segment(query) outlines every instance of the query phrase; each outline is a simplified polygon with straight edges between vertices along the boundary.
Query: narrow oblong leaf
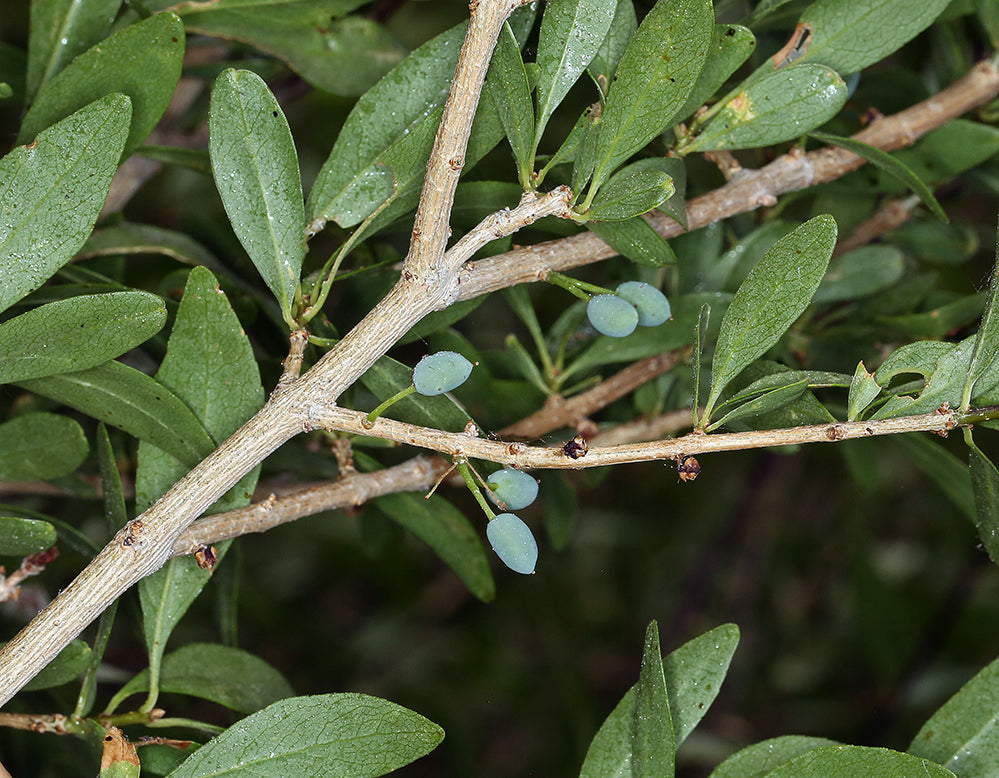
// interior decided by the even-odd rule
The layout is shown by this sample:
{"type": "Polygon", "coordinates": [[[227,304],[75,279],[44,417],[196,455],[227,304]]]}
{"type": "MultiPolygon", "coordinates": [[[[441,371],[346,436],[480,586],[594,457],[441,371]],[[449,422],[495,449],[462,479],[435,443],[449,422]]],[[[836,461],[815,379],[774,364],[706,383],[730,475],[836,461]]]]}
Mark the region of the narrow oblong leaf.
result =
{"type": "Polygon", "coordinates": [[[586,226],[619,254],[639,264],[654,267],[658,267],[676,263],[676,257],[667,241],[653,229],[643,217],[639,216],[631,219],[615,222],[588,222],[586,226]]]}
{"type": "MultiPolygon", "coordinates": [[[[157,374],[157,380],[182,400],[211,436],[214,444],[226,439],[253,415],[263,403],[263,391],[258,368],[250,343],[226,297],[219,289],[216,279],[206,268],[195,268],[190,273],[167,347],[166,355],[157,374]]],[[[161,657],[173,628],[209,580],[212,571],[201,569],[191,557],[170,559],[162,568],[139,583],[139,593],[153,688],[157,688],[161,657]]],[[[136,477],[136,510],[142,512],[188,470],[187,466],[154,444],[142,441],[139,447],[136,477]]],[[[242,507],[250,503],[259,471],[257,467],[241,479],[209,512],[215,512],[242,507]]],[[[218,543],[216,556],[221,559],[228,546],[218,543]]]]}
{"type": "Polygon", "coordinates": [[[812,131],[811,136],[826,143],[843,148],[856,154],[900,181],[919,197],[922,202],[939,218],[945,222],[950,221],[927,185],[914,171],[897,158],[886,152],[856,139],[812,131]]]}
{"type": "Polygon", "coordinates": [[[644,168],[636,170],[629,166],[619,171],[602,186],[586,211],[579,213],[579,217],[600,221],[623,221],[645,213],[658,206],[673,194],[675,190],[671,177],[661,170],[644,168]]]}
{"type": "Polygon", "coordinates": [[[82,464],[88,453],[89,449],[83,430],[78,423],[69,417],[46,412],[35,412],[16,417],[0,425],[0,440],[4,441],[0,455],[0,480],[28,480],[57,478],[71,473],[82,464]]]}
{"type": "Polygon", "coordinates": [[[785,762],[801,754],[821,747],[839,745],[838,742],[824,738],[792,735],[768,739],[751,745],[738,751],[727,758],[710,774],[709,778],[745,778],[749,776],[765,776],[785,762]]]}
{"type": "Polygon", "coordinates": [[[674,771],[676,745],[660,646],[657,622],[652,621],[647,628],[639,681],[636,687],[635,704],[631,719],[631,759],[632,775],[636,778],[672,778],[674,771]]]}
{"type": "Polygon", "coordinates": [[[711,431],[737,420],[756,416],[777,410],[793,402],[803,395],[808,387],[808,383],[805,379],[794,383],[768,390],[742,403],[708,426],[707,430],[711,431]]]}
{"type": "Polygon", "coordinates": [[[845,74],[856,72],[882,59],[903,45],[932,23],[948,4],[950,0],[926,0],[917,4],[902,0],[852,0],[846,3],[836,0],[818,0],[807,7],[799,22],[811,26],[812,32],[802,59],[823,64],[845,74]]]}
{"type": "Polygon", "coordinates": [[[536,88],[537,112],[534,144],[536,148],[552,113],[585,70],[607,35],[615,15],[617,0],[558,0],[546,4],[541,24],[536,61],[540,69],[536,88]]]}
{"type": "Polygon", "coordinates": [[[257,0],[252,3],[225,0],[221,2],[178,4],[177,9],[189,31],[222,38],[238,40],[279,57],[311,84],[335,94],[351,96],[360,94],[373,84],[405,55],[405,50],[387,30],[376,22],[361,15],[345,15],[361,4],[364,0],[257,0]]]}
{"type": "Polygon", "coordinates": [[[134,291],[81,296],[47,304],[0,324],[0,384],[91,368],[114,358],[142,343],[161,329],[167,320],[163,298],[144,292],[134,291]]]}
{"type": "Polygon", "coordinates": [[[767,774],[767,778],[829,778],[833,776],[877,776],[881,778],[911,778],[916,775],[922,778],[953,778],[954,773],[937,764],[911,755],[883,748],[838,745],[821,747],[806,752],[785,762],[778,768],[767,774]]]}
{"type": "Polygon", "coordinates": [[[676,115],[682,120],[694,113],[702,104],[706,103],[725,82],[752,54],[756,45],[756,38],[749,29],[740,25],[728,24],[716,24],[703,68],[686,102],[676,115]]]}
{"type": "Polygon", "coordinates": [[[392,192],[393,182],[398,190],[403,183],[383,157],[392,147],[414,133],[430,139],[438,124],[432,116],[445,100],[467,24],[461,24],[432,39],[414,51],[359,99],[348,116],[329,156],[320,171],[307,200],[306,211],[313,231],[329,220],[335,221],[343,228],[358,224],[374,211],[392,192]],[[363,185],[373,177],[378,185],[372,188],[363,185]],[[388,181],[382,182],[383,174],[388,174],[388,181]]]}
{"type": "Polygon", "coordinates": [[[671,125],[677,112],[686,101],[701,71],[713,33],[713,8],[710,0],[659,0],[642,22],[625,51],[617,68],[614,81],[609,88],[594,152],[595,161],[590,198],[617,166],[671,125]]]}
{"type": "Polygon", "coordinates": [[[119,428],[138,439],[150,441],[192,468],[215,448],[212,439],[187,405],[156,380],[131,367],[112,361],[84,371],[18,382],[22,388],[69,406],[98,420],[119,428]]]}
{"type": "Polygon", "coordinates": [[[972,678],[929,718],[909,745],[908,752],[936,763],[961,776],[986,776],[992,774],[999,759],[999,659],[992,662],[972,678]]]}
{"type": "Polygon", "coordinates": [[[605,92],[622,56],[638,25],[633,0],[618,0],[610,26],[605,37],[587,67],[589,74],[601,89],[605,92]]]}
{"type": "MultiPolygon", "coordinates": [[[[162,692],[182,694],[212,701],[239,712],[252,713],[270,704],[293,695],[292,687],[276,669],[257,656],[236,648],[217,644],[192,643],[168,654],[163,658],[160,676],[160,688],[162,692]]],[[[133,694],[147,691],[149,687],[149,670],[145,669],[130,680],[114,696],[122,700],[133,694]]]]}
{"type": "Polygon", "coordinates": [[[976,508],[976,525],[979,536],[992,560],[999,563],[999,470],[969,437],[969,465],[976,508]]]}
{"type": "Polygon", "coordinates": [[[31,13],[25,90],[28,103],[32,100],[40,87],[59,72],[77,56],[105,37],[109,32],[122,0],[37,0],[31,4],[31,13]]]}
{"type": "Polygon", "coordinates": [[[121,29],[77,58],[42,88],[23,121],[18,142],[27,142],[40,131],[90,103],[111,93],[122,93],[132,100],[131,122],[127,140],[121,153],[123,157],[131,154],[149,134],[167,107],[179,80],[185,48],[184,27],[178,16],[171,13],[162,13],[121,29]]]}
{"type": "Polygon", "coordinates": [[[813,297],[814,303],[829,303],[855,299],[873,294],[894,284],[903,277],[905,267],[904,256],[901,251],[891,246],[883,245],[869,245],[852,250],[833,259],[823,280],[813,297]]]}
{"type": "Polygon", "coordinates": [[[505,23],[501,29],[491,62],[482,99],[491,99],[511,146],[518,168],[522,186],[531,186],[530,173],[534,117],[530,86],[519,46],[509,23],[505,23]]]}
{"type": "Polygon", "coordinates": [[[479,536],[465,516],[446,500],[435,495],[425,500],[422,495],[399,493],[376,498],[374,502],[380,510],[431,547],[457,574],[476,597],[485,602],[491,601],[495,595],[495,585],[486,555],[479,536]]]}
{"type": "Polygon", "coordinates": [[[0,516],[0,556],[13,556],[22,557],[41,552],[55,545],[57,540],[57,533],[55,527],[51,524],[42,520],[8,516],[0,516]]]}
{"type": "Polygon", "coordinates": [[[790,140],[824,124],[840,110],[847,98],[847,86],[835,71],[823,65],[803,64],[778,70],[750,83],[745,90],[734,96],[690,143],[677,149],[682,154],[705,151],[756,148],[790,140]]]}
{"type": "Polygon", "coordinates": [[[285,318],[289,321],[306,248],[304,206],[298,161],[289,126],[276,100],[262,79],[250,71],[227,70],[220,75],[212,91],[209,119],[209,148],[216,185],[236,235],[270,289],[278,299],[285,318]]]}
{"type": "Polygon", "coordinates": [[[104,203],[128,133],[130,110],[130,98],[116,93],[89,105],[39,134],[32,146],[15,148],[0,161],[0,275],[5,281],[0,287],[0,312],[38,287],[68,261],[86,240],[104,203]]]}
{"type": "Polygon", "coordinates": [[[277,702],[239,722],[202,747],[169,774],[168,778],[205,778],[222,775],[237,778],[266,775],[303,776],[335,775],[339,778],[374,778],[402,767],[432,751],[445,736],[442,729],[419,714],[388,701],[362,694],[341,693],[291,698],[277,702]]]}
{"type": "MultiPolygon", "coordinates": [[[[962,394],[961,408],[968,408],[976,383],[999,358],[999,304],[996,299],[999,294],[999,229],[997,229],[996,263],[994,267],[989,287],[988,298],[977,335],[976,335],[967,377],[962,394]]],[[[982,389],[989,388],[986,384],[982,389]]]]}
{"type": "Polygon", "coordinates": [[[778,341],[808,305],[823,276],[836,241],[837,230],[835,221],[828,214],[813,218],[776,242],[750,272],[733,299],[722,322],[712,366],[711,386],[703,419],[706,423],[721,392],[746,366],[761,356],[778,341]]]}

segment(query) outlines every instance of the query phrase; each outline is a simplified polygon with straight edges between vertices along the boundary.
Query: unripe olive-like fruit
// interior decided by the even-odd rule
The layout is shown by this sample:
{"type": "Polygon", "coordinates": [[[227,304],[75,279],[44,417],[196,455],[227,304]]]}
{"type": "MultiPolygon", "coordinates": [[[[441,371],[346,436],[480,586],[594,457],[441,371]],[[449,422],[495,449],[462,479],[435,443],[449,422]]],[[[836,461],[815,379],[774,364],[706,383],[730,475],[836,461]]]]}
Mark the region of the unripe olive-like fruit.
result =
{"type": "Polygon", "coordinates": [[[472,363],[460,354],[450,351],[441,351],[429,355],[420,360],[413,371],[413,383],[418,393],[427,396],[435,396],[451,391],[464,383],[469,376],[473,367],[472,363]]]}
{"type": "Polygon", "coordinates": [[[526,473],[512,468],[506,468],[494,472],[485,480],[491,490],[491,495],[495,501],[501,502],[508,510],[519,510],[528,506],[534,502],[538,494],[538,483],[533,477],[526,473]]]}
{"type": "Polygon", "coordinates": [[[671,315],[671,306],[665,295],[658,289],[646,283],[637,281],[627,281],[617,287],[616,294],[629,302],[638,310],[638,325],[646,327],[652,327],[660,325],[669,319],[671,315]]]}
{"type": "Polygon", "coordinates": [[[486,529],[487,537],[493,549],[502,562],[513,571],[523,574],[532,574],[536,566],[538,555],[538,549],[536,541],[531,530],[522,520],[512,513],[503,513],[490,520],[486,529]]]}
{"type": "Polygon", "coordinates": [[[587,303],[587,317],[594,328],[602,334],[612,337],[625,337],[634,331],[639,321],[639,316],[635,306],[623,298],[612,294],[602,294],[592,297],[587,303]]]}

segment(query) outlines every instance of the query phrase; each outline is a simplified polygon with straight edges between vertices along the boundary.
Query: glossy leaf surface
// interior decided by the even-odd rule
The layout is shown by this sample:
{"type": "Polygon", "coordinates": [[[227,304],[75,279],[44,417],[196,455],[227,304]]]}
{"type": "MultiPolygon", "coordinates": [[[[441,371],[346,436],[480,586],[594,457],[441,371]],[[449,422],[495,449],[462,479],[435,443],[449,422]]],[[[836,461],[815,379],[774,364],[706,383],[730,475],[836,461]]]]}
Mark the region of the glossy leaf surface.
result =
{"type": "Polygon", "coordinates": [[[204,427],[182,401],[159,382],[134,368],[113,361],[84,371],[18,382],[21,387],[59,402],[155,445],[191,467],[210,453],[214,445],[204,427]]]}
{"type": "Polygon", "coordinates": [[[31,4],[31,18],[26,80],[26,98],[31,102],[40,87],[59,72],[77,56],[105,37],[121,4],[121,0],[37,0],[31,4]]]}
{"type": "Polygon", "coordinates": [[[909,778],[916,775],[927,778],[947,778],[955,775],[950,771],[929,761],[903,753],[882,748],[837,745],[821,747],[807,752],[791,759],[767,774],[768,778],[829,778],[833,776],[878,776],[882,778],[909,778]]]}
{"type": "Polygon", "coordinates": [[[792,735],[774,738],[755,743],[740,750],[726,759],[710,774],[709,778],[747,778],[751,776],[765,776],[785,762],[801,754],[821,747],[839,745],[836,741],[823,738],[792,735]]]}
{"type": "Polygon", "coordinates": [[[681,153],[754,148],[771,145],[792,139],[824,124],[838,112],[846,100],[847,87],[837,73],[824,65],[798,65],[773,72],[755,81],[728,102],[693,141],[680,149],[681,153]]]}
{"type": "Polygon", "coordinates": [[[755,49],[756,38],[749,29],[740,25],[728,24],[716,24],[703,68],[685,104],[678,112],[678,118],[683,119],[694,113],[701,105],[706,103],[725,82],[749,57],[755,49]]]}
{"type": "Polygon", "coordinates": [[[122,156],[127,157],[145,140],[164,112],[173,94],[180,76],[185,48],[183,23],[173,13],[155,15],[145,20],[121,29],[77,58],[42,88],[24,119],[19,136],[19,143],[27,143],[39,132],[92,102],[112,93],[120,93],[130,97],[132,109],[130,127],[122,156]]]}
{"type": "Polygon", "coordinates": [[[0,556],[22,557],[42,552],[56,544],[57,534],[54,526],[42,520],[5,516],[0,516],[0,556]]]}
{"type": "Polygon", "coordinates": [[[275,703],[237,723],[197,751],[170,774],[168,778],[205,778],[224,775],[233,778],[267,775],[336,776],[340,778],[373,778],[402,767],[432,751],[445,736],[442,729],[419,714],[388,701],[362,694],[344,693],[291,698],[275,703]]]}
{"type": "Polygon", "coordinates": [[[74,297],[36,308],[0,325],[0,384],[90,368],[114,358],[142,343],[161,329],[166,321],[166,310],[162,298],[145,292],[136,291],[74,297]]]}
{"type": "Polygon", "coordinates": [[[618,253],[638,264],[657,267],[675,263],[676,258],[669,245],[641,216],[616,222],[588,222],[587,227],[618,253]]]}
{"type": "Polygon", "coordinates": [[[534,124],[534,111],[531,96],[531,91],[520,49],[510,25],[506,23],[500,32],[481,99],[491,99],[511,146],[519,171],[522,185],[530,183],[530,166],[532,146],[531,128],[534,124]]]}
{"type": "Polygon", "coordinates": [[[776,242],[751,271],[730,304],[721,325],[712,368],[711,387],[707,402],[706,420],[725,386],[753,361],[761,356],[777,342],[808,305],[823,276],[836,241],[837,230],[835,221],[826,215],[813,218],[776,242]]]}
{"type": "Polygon", "coordinates": [[[701,71],[713,33],[713,8],[708,0],[660,0],[646,16],[625,51],[618,66],[615,79],[609,89],[593,154],[595,161],[591,191],[599,189],[616,167],[645,145],[671,123],[674,116],[686,101],[701,71]]]}
{"type": "Polygon", "coordinates": [[[110,95],[82,109],[40,134],[32,147],[17,147],[0,161],[0,276],[5,280],[0,289],[0,312],[40,285],[68,261],[87,238],[103,205],[128,132],[130,109],[129,99],[122,95],[110,95]]]}
{"type": "Polygon", "coordinates": [[[603,221],[622,221],[646,213],[659,205],[673,194],[675,190],[672,179],[663,171],[648,168],[632,170],[630,166],[621,170],[613,176],[602,186],[588,209],[580,215],[588,219],[603,221]]]}
{"type": "Polygon", "coordinates": [[[633,0],[617,0],[614,15],[607,33],[587,67],[590,76],[605,90],[615,72],[619,62],[638,25],[633,0]]]}
{"type": "Polygon", "coordinates": [[[852,73],[880,60],[900,47],[932,23],[948,4],[949,0],[926,0],[916,5],[904,0],[852,0],[846,3],[835,0],[818,0],[807,8],[800,19],[801,23],[811,25],[813,31],[804,56],[809,61],[824,64],[844,74],[852,73]]]}
{"type": "Polygon", "coordinates": [[[290,317],[305,251],[305,221],[301,181],[295,147],[287,121],[276,100],[262,79],[250,71],[227,70],[218,79],[212,92],[209,120],[209,146],[216,185],[235,233],[268,286],[277,298],[286,319],[290,317]]]}

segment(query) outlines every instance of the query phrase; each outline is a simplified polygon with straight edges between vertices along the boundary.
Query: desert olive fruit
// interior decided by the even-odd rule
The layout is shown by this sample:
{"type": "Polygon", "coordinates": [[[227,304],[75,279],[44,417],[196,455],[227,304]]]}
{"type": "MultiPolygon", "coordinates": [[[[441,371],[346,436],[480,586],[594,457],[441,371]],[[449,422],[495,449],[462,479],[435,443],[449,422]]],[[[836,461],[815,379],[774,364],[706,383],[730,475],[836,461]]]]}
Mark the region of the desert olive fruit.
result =
{"type": "Polygon", "coordinates": [[[486,481],[491,490],[491,496],[510,510],[519,510],[532,504],[536,499],[538,492],[538,484],[536,480],[526,473],[512,468],[505,468],[495,472],[488,477],[486,481]]]}
{"type": "Polygon", "coordinates": [[[531,530],[522,520],[512,513],[503,513],[490,520],[487,526],[486,533],[491,546],[504,564],[514,571],[523,574],[530,574],[534,572],[538,556],[538,549],[536,541],[531,530]]]}
{"type": "Polygon", "coordinates": [[[591,298],[587,305],[587,317],[594,328],[602,334],[612,337],[625,337],[634,331],[639,321],[639,315],[634,305],[623,298],[613,294],[600,294],[591,298]]]}
{"type": "Polygon", "coordinates": [[[617,287],[615,294],[631,303],[638,311],[638,325],[645,327],[652,327],[660,325],[669,319],[671,315],[671,309],[669,301],[661,291],[647,283],[636,281],[627,281],[617,287]]]}
{"type": "Polygon", "coordinates": [[[413,383],[418,393],[427,396],[435,396],[451,391],[464,383],[469,376],[473,366],[466,358],[456,352],[448,351],[440,351],[425,357],[417,364],[413,371],[413,383]]]}

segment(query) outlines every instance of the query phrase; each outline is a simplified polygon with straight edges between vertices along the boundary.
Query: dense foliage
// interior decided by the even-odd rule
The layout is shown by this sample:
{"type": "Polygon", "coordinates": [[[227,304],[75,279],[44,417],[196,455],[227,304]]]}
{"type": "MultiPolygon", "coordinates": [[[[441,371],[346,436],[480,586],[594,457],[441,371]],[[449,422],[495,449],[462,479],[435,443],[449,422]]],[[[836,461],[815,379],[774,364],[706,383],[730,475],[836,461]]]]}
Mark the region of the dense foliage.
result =
{"type": "Polygon", "coordinates": [[[521,4],[490,27],[499,0],[463,3],[344,0],[7,0],[0,25],[0,536],[2,617],[0,767],[15,776],[253,775],[432,776],[989,776],[999,760],[999,469],[999,312],[994,254],[999,192],[999,4],[992,0],[561,0],[521,4]]]}

